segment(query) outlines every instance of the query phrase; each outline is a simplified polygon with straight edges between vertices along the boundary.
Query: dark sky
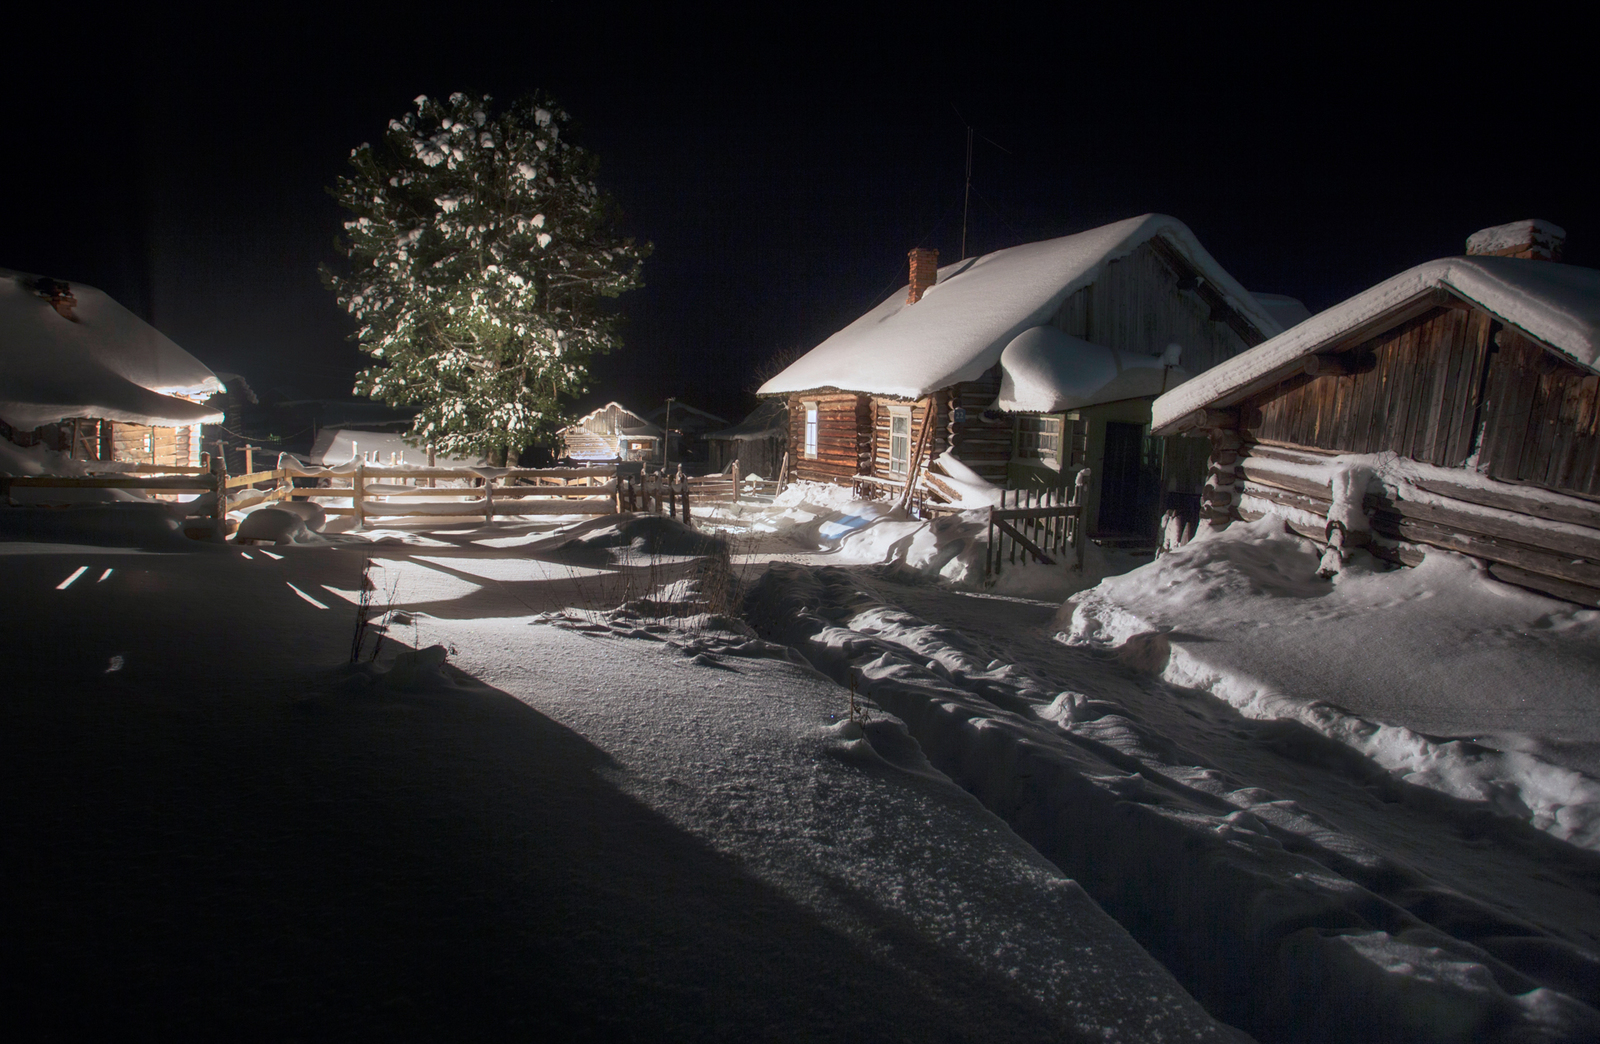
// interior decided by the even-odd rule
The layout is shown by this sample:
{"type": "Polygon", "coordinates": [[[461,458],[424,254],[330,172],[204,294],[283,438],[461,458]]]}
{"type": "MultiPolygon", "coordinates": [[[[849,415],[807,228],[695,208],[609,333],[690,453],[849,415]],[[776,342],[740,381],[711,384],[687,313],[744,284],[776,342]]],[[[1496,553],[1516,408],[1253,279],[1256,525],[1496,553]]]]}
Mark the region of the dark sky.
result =
{"type": "Polygon", "coordinates": [[[1593,95],[1579,28],[1506,15],[1469,24],[1461,10],[1439,7],[1407,24],[1391,14],[1320,11],[1315,19],[1233,18],[1212,4],[1177,19],[1143,10],[1122,20],[1063,5],[1053,18],[1003,19],[976,6],[899,5],[889,13],[786,20],[775,14],[635,16],[618,5],[592,15],[534,2],[511,21],[474,6],[403,18],[391,7],[330,16],[321,9],[221,22],[214,11],[113,23],[40,10],[34,34],[12,25],[0,50],[10,111],[0,183],[0,265],[97,285],[130,306],[211,366],[302,397],[345,394],[362,356],[344,340],[352,326],[317,280],[317,263],[332,260],[342,215],[326,193],[354,145],[373,138],[419,94],[482,90],[504,99],[548,89],[575,115],[631,234],[656,244],[640,290],[624,296],[625,348],[595,361],[593,405],[615,396],[644,410],[670,394],[737,420],[759,362],[784,348],[810,347],[904,283],[906,250],[921,244],[959,258],[967,124],[977,130],[967,252],[981,253],[1156,210],[1176,216],[1250,289],[1294,294],[1316,311],[1422,260],[1461,252],[1467,233],[1508,220],[1541,216],[1569,230],[1568,262],[1600,265],[1592,159],[1593,95]]]}

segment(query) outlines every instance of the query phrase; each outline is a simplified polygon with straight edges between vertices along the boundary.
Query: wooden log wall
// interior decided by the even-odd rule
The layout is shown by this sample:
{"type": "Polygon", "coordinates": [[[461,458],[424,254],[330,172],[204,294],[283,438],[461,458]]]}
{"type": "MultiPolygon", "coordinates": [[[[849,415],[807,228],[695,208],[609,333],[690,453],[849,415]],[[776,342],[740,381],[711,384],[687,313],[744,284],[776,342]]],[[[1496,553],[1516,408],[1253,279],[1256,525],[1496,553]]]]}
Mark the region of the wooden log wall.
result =
{"type": "Polygon", "coordinates": [[[1002,486],[1006,483],[1007,464],[1011,458],[1014,440],[1013,421],[1011,415],[998,415],[985,420],[984,411],[993,406],[999,394],[1001,379],[1000,367],[997,363],[976,380],[959,384],[947,390],[947,406],[952,409],[957,406],[965,409],[965,420],[959,424],[949,420],[950,413],[946,413],[944,440],[939,452],[948,446],[955,456],[984,479],[1002,486]]]}
{"type": "Polygon", "coordinates": [[[1460,467],[1476,454],[1478,467],[1491,477],[1600,497],[1600,378],[1512,329],[1501,328],[1491,316],[1477,308],[1440,306],[1340,355],[1337,367],[1356,371],[1347,375],[1296,376],[1254,398],[1245,416],[1249,436],[1258,441],[1337,452],[1368,453],[1387,451],[1443,467],[1460,467]]]}
{"type": "Polygon", "coordinates": [[[1490,319],[1481,312],[1438,307],[1339,356],[1341,366],[1356,371],[1344,376],[1295,376],[1254,401],[1260,415],[1247,418],[1251,435],[1257,439],[1338,452],[1373,453],[1387,450],[1421,461],[1448,467],[1463,465],[1472,451],[1480,408],[1479,381],[1490,345],[1490,319]]]}
{"type": "Polygon", "coordinates": [[[1554,489],[1600,497],[1600,376],[1581,368],[1512,329],[1497,332],[1496,346],[1485,382],[1486,419],[1479,454],[1480,465],[1494,478],[1531,483],[1554,489]]]}
{"type": "Polygon", "coordinates": [[[1196,374],[1263,341],[1261,333],[1223,305],[1213,289],[1208,294],[1218,300],[1207,303],[1207,284],[1197,282],[1191,291],[1178,290],[1180,279],[1193,279],[1196,274],[1166,245],[1157,240],[1145,244],[1126,257],[1108,264],[1097,281],[1067,297],[1052,323],[1070,335],[1116,349],[1158,354],[1173,342],[1183,345],[1182,367],[1196,374]]]}
{"type": "Polygon", "coordinates": [[[833,392],[790,396],[790,457],[795,479],[846,484],[871,467],[873,451],[872,438],[872,405],[870,396],[833,392]],[[810,460],[805,453],[805,406],[808,400],[818,404],[817,456],[810,460]]]}
{"type": "Polygon", "coordinates": [[[112,422],[111,447],[113,460],[171,465],[189,465],[191,460],[190,427],[147,426],[121,422],[112,422]],[[153,449],[145,449],[148,443],[153,449]]]}
{"type": "MultiPolygon", "coordinates": [[[[1433,478],[1393,485],[1365,499],[1373,534],[1386,539],[1372,543],[1371,550],[1381,557],[1413,566],[1422,559],[1418,545],[1445,548],[1487,561],[1492,574],[1507,582],[1588,605],[1600,606],[1600,504],[1581,498],[1532,491],[1528,486],[1505,483],[1484,488],[1464,479],[1433,478]]],[[[1332,494],[1328,484],[1294,474],[1280,465],[1322,462],[1333,455],[1252,442],[1243,444],[1236,467],[1238,495],[1283,508],[1291,529],[1316,541],[1326,539],[1320,520],[1328,513],[1332,494]],[[1317,518],[1295,517],[1298,511],[1317,518]]],[[[1237,516],[1251,521],[1267,511],[1235,501],[1237,516]]]]}

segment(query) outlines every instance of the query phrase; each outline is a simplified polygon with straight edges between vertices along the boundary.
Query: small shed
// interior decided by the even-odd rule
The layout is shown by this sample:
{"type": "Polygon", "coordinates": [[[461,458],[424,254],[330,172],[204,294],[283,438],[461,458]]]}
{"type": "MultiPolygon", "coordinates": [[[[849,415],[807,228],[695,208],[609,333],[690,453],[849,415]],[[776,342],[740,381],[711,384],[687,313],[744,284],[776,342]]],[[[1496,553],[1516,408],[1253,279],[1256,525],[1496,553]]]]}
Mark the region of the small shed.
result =
{"type": "Polygon", "coordinates": [[[1401,273],[1160,397],[1152,416],[1157,433],[1198,433],[1209,438],[1209,475],[1204,496],[1212,526],[1274,513],[1302,535],[1333,545],[1367,544],[1379,556],[1415,565],[1430,546],[1481,558],[1501,580],[1590,605],[1600,605],[1600,271],[1559,264],[1559,228],[1531,220],[1486,230],[1469,239],[1469,256],[1432,261],[1401,273]]]}
{"type": "Polygon", "coordinates": [[[779,398],[766,399],[739,424],[706,435],[711,467],[715,471],[725,471],[737,460],[742,475],[759,475],[767,479],[777,479],[783,463],[789,431],[789,414],[787,400],[779,398]]]}
{"type": "Polygon", "coordinates": [[[223,415],[202,401],[224,388],[214,373],[183,349],[97,288],[0,268],[0,434],[21,445],[47,444],[78,459],[188,465],[199,464],[201,424],[219,422],[223,415]]]}
{"type": "Polygon", "coordinates": [[[595,462],[628,461],[660,461],[663,429],[614,401],[582,417],[557,432],[563,439],[565,455],[575,461],[595,462]]]}

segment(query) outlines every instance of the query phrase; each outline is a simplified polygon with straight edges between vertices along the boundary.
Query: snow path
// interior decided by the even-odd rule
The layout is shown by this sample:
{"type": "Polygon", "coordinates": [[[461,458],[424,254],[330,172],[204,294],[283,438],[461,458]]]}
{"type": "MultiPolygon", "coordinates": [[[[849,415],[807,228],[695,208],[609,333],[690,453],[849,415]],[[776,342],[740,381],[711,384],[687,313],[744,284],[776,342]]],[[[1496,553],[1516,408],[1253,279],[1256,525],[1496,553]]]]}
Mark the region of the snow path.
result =
{"type": "Polygon", "coordinates": [[[1600,1015],[1556,990],[1595,1002],[1600,934],[1600,861],[1530,830],[1393,781],[1370,763],[1294,722],[1250,722],[1219,701],[1141,677],[1103,653],[1050,642],[1052,605],[974,596],[842,570],[775,566],[752,592],[747,607],[761,634],[790,642],[839,681],[856,672],[870,697],[906,721],[933,763],[970,790],[1084,886],[1218,1015],[1267,1039],[1588,1039],[1600,1030],[1600,1015]]]}
{"type": "Polygon", "coordinates": [[[839,724],[841,691],[776,648],[737,634],[678,634],[584,608],[693,565],[687,561],[545,560],[449,538],[409,547],[284,547],[271,557],[203,546],[183,555],[17,543],[0,545],[7,592],[29,609],[0,630],[0,654],[8,667],[0,745],[0,800],[9,853],[0,868],[11,967],[0,983],[9,1022],[63,1035],[197,1037],[244,1025],[265,1038],[316,1034],[434,1040],[539,1035],[578,1039],[1037,1040],[1234,1040],[1075,885],[925,762],[893,721],[880,715],[860,740],[839,724]],[[395,592],[385,670],[345,667],[362,571],[369,558],[381,605],[395,592]],[[400,639],[453,647],[449,669],[399,648],[400,639]],[[113,571],[103,583],[58,584],[84,565],[113,571]],[[567,618],[539,613],[579,602],[567,618]]]}

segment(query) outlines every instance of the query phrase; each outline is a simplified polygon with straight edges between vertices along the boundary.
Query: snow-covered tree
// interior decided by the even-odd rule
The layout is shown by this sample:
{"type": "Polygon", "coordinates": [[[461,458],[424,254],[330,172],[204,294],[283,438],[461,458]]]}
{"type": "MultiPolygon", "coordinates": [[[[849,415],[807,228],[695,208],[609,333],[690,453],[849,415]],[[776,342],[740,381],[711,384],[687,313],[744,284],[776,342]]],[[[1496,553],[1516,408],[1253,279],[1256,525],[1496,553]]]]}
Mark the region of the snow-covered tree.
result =
{"type": "Polygon", "coordinates": [[[552,433],[561,421],[561,400],[585,391],[588,359],[616,347],[615,317],[602,301],[638,285],[641,262],[651,248],[615,234],[613,204],[595,186],[596,157],[565,137],[570,117],[549,99],[536,97],[496,113],[489,97],[455,93],[445,101],[418,96],[414,111],[392,121],[379,145],[363,144],[351,152],[352,175],[340,178],[333,194],[350,213],[341,247],[351,261],[342,272],[323,266],[324,280],[359,323],[356,339],[376,362],[357,376],[355,392],[395,404],[420,408],[410,436],[450,454],[486,453],[502,461],[552,433]]]}

